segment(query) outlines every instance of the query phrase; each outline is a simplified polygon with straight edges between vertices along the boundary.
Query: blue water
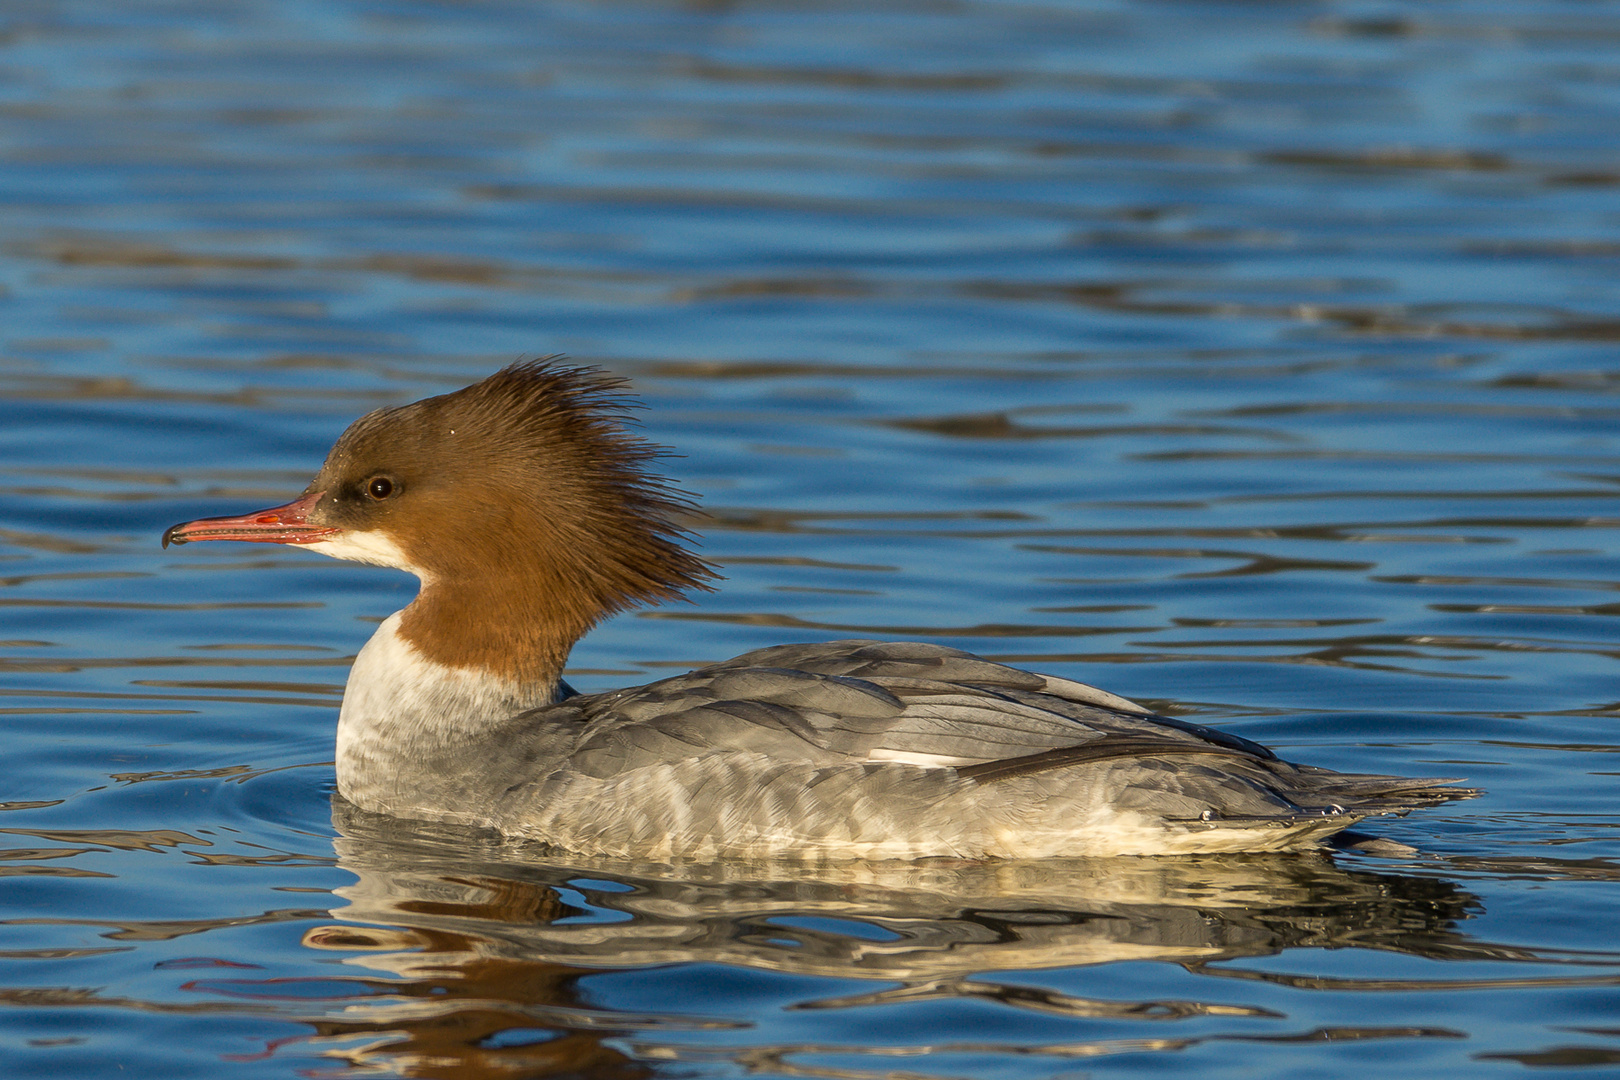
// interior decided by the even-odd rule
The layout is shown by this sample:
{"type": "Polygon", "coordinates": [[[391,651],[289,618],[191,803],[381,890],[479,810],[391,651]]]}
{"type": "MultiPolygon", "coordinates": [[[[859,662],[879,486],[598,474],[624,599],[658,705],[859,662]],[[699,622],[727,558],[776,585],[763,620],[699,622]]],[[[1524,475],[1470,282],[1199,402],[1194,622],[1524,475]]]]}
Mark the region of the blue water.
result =
{"type": "Polygon", "coordinates": [[[1620,364],[1620,5],[1605,3],[733,2],[45,2],[0,9],[0,995],[0,1076],[75,1076],[1103,1077],[1620,1075],[1620,671],[1620,364]],[[576,647],[568,677],[584,691],[640,682],[771,643],[853,636],[923,638],[1086,681],[1333,768],[1468,776],[1487,796],[1377,825],[1414,854],[849,867],[666,866],[561,858],[497,838],[372,819],[332,801],[331,734],[348,662],[377,620],[410,600],[411,578],[296,551],[222,544],[159,549],[166,525],[273,504],[300,490],[335,436],[359,412],[464,385],[515,359],[556,353],[630,378],[674,477],[702,498],[704,550],[728,578],[716,593],[611,620],[576,647]]]}

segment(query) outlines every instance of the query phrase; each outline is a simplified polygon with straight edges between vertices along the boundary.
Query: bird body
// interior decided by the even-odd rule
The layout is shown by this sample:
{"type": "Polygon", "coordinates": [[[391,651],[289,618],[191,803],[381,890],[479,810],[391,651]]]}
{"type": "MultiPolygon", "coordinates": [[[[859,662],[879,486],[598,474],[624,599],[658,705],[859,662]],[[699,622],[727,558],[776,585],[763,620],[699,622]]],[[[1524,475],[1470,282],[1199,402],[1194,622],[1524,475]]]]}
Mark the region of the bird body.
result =
{"type": "Polygon", "coordinates": [[[646,468],[659,451],[624,432],[617,384],[595,372],[537,363],[514,365],[465,390],[363,417],[344,433],[302,498],[279,508],[176,525],[164,541],[243,540],[303,545],[332,556],[408,569],[424,583],[415,602],[385,620],[354,661],[339,718],[336,769],[340,794],[362,808],[397,817],[481,826],[578,852],[654,858],[796,857],[801,858],[1030,857],[1285,850],[1310,847],[1359,820],[1475,794],[1446,780],[1348,774],[1288,763],[1249,739],[1165,717],[1085,684],[1013,668],[935,644],[845,641],[775,646],[641,687],[579,696],[560,677],[569,648],[599,618],[635,604],[671,599],[712,577],[670,519],[690,504],[646,468]]]}

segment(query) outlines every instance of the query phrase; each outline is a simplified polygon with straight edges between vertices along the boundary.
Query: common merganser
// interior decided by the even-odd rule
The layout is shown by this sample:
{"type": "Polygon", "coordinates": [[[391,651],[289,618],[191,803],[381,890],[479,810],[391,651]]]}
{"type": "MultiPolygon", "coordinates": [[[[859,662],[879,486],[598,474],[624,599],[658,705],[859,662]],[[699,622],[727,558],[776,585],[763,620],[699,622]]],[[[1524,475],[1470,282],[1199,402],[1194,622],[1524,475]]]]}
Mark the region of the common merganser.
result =
{"type": "Polygon", "coordinates": [[[660,858],[790,857],[795,858],[1042,857],[1304,849],[1370,815],[1393,814],[1477,793],[1446,779],[1348,774],[1285,762],[1261,745],[1225,732],[1164,716],[1089,685],[1009,667],[942,645],[855,640],[773,646],[649,685],[578,695],[560,677],[572,645],[600,619],[634,605],[675,599],[716,575],[687,548],[674,519],[692,504],[648,467],[663,451],[624,430],[624,383],[595,370],[535,361],[512,365],[466,389],[362,416],[343,433],[303,495],[284,506],[174,525],[162,543],[231,540],[298,545],[330,556],[407,570],[422,581],[416,599],[384,621],[353,662],[337,723],[336,776],[340,795],[363,809],[396,817],[481,826],[581,853],[660,858]]]}

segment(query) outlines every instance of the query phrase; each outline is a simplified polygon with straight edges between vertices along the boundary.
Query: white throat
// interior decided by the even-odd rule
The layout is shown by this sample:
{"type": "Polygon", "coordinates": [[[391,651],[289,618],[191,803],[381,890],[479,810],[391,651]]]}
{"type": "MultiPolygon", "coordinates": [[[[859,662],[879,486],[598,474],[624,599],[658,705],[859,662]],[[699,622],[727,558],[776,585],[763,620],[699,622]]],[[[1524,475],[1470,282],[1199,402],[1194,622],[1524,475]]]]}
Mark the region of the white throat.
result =
{"type": "Polygon", "coordinates": [[[412,771],[412,763],[449,744],[463,743],[491,726],[522,711],[552,703],[556,688],[537,689],[480,669],[449,667],[425,657],[400,634],[402,611],[386,618],[356,657],[346,685],[337,729],[336,766],[339,792],[362,807],[372,802],[367,793],[394,786],[412,771]]]}

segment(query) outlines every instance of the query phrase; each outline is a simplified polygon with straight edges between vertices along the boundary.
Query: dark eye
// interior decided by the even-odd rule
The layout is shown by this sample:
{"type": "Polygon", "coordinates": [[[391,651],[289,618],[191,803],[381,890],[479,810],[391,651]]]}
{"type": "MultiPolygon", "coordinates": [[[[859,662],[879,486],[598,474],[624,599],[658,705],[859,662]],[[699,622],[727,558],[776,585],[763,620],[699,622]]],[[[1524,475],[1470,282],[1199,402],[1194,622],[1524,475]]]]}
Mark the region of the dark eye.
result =
{"type": "Polygon", "coordinates": [[[372,498],[380,501],[389,498],[396,490],[394,482],[385,476],[379,476],[371,479],[366,486],[366,492],[372,498]]]}

